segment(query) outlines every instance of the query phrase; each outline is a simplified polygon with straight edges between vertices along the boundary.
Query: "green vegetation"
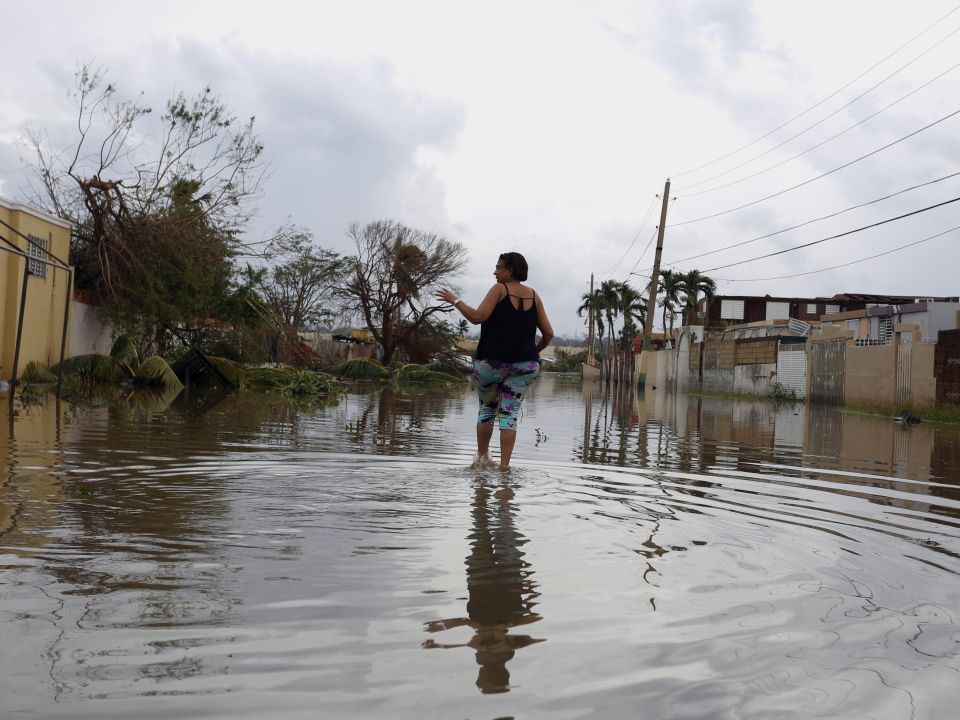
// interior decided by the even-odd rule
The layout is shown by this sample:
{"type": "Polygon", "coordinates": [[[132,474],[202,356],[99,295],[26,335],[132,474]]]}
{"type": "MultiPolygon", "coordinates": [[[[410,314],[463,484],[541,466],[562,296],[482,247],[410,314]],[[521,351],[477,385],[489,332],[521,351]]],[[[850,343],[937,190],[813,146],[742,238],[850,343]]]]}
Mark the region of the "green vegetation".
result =
{"type": "Polygon", "coordinates": [[[779,386],[768,394],[759,394],[713,391],[688,391],[687,394],[694,397],[706,397],[725,400],[740,400],[763,401],[770,402],[776,404],[793,404],[804,403],[793,392],[779,386]]]}
{"type": "Polygon", "coordinates": [[[892,418],[896,418],[906,411],[924,422],[953,423],[960,423],[960,406],[915,405],[911,404],[901,405],[880,404],[870,405],[858,405],[841,405],[842,411],[852,413],[878,415],[892,418]]]}
{"type": "Polygon", "coordinates": [[[361,358],[347,361],[327,370],[330,374],[349,380],[384,383],[393,386],[400,386],[413,384],[422,385],[450,385],[463,382],[463,373],[458,369],[447,365],[439,364],[432,366],[394,361],[386,365],[373,358],[361,358]]]}
{"type": "Polygon", "coordinates": [[[288,397],[297,396],[301,397],[305,396],[309,397],[342,393],[346,390],[346,386],[336,378],[325,373],[306,370],[300,370],[293,373],[288,382],[279,388],[280,393],[288,397]]]}
{"type": "Polygon", "coordinates": [[[57,375],[49,370],[46,366],[34,361],[30,361],[26,366],[20,378],[23,382],[30,384],[40,384],[55,383],[57,380],[57,375]]]}
{"type": "Polygon", "coordinates": [[[587,354],[587,350],[568,352],[561,349],[557,348],[555,352],[555,361],[551,363],[543,363],[541,369],[545,372],[567,373],[572,372],[579,372],[581,368],[581,364],[586,360],[587,354]]]}

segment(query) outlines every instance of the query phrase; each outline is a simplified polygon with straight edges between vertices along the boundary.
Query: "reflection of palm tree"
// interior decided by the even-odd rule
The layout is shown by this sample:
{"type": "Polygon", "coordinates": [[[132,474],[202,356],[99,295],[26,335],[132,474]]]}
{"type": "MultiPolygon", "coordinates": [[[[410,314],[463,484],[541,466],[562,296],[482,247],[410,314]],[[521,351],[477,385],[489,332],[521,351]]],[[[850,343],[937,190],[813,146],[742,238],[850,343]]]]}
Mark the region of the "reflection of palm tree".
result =
{"type": "Polygon", "coordinates": [[[505,666],[518,649],[542,641],[526,635],[508,634],[511,628],[535,622],[542,618],[533,609],[539,595],[528,563],[521,548],[527,541],[514,527],[513,489],[506,482],[497,489],[491,508],[491,488],[477,484],[473,507],[473,529],[470,535],[471,551],[466,559],[468,595],[467,616],[435,621],[425,624],[430,633],[463,626],[473,627],[474,635],[466,644],[440,644],[428,639],[423,645],[428,648],[453,648],[467,646],[475,650],[477,663],[480,667],[476,684],[484,694],[510,691],[509,672],[505,666]]]}

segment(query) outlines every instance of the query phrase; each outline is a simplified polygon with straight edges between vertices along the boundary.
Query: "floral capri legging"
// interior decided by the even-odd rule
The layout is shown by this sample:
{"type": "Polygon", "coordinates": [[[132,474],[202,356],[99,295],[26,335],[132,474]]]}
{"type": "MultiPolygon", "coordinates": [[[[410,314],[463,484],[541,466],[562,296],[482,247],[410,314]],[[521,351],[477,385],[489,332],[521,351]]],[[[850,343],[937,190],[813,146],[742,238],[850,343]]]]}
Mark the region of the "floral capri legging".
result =
{"type": "Polygon", "coordinates": [[[539,372],[539,365],[538,361],[507,362],[474,360],[474,369],[480,405],[478,416],[478,423],[492,424],[499,413],[499,425],[501,430],[515,430],[523,394],[536,378],[539,372]]]}

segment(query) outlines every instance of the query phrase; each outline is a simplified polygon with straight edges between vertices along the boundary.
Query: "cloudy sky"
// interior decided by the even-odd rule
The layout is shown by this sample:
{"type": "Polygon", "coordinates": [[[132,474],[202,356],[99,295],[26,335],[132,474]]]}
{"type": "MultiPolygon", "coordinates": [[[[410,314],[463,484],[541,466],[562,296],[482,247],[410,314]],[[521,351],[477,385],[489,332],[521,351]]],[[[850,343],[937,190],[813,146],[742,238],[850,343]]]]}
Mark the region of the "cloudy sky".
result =
{"type": "Polygon", "coordinates": [[[320,245],[350,253],[346,225],[388,217],[463,242],[471,255],[460,285],[467,302],[477,303],[490,283],[497,254],[513,249],[525,254],[531,266],[530,284],[541,293],[559,334],[585,333],[575,310],[592,273],[645,286],[653,256],[653,238],[665,178],[673,180],[663,259],[679,270],[698,268],[718,279],[720,293],[819,296],[848,292],[932,295],[960,295],[959,231],[925,239],[960,225],[960,202],[770,258],[731,267],[722,266],[808,243],[960,197],[960,176],[930,183],[960,170],[960,113],[960,52],[960,11],[953,1],[844,0],[791,2],[779,0],[466,2],[240,2],[90,3],[2,0],[0,10],[7,30],[0,48],[0,196],[23,199],[23,130],[41,127],[54,142],[70,140],[75,114],[67,94],[81,62],[100,64],[123,96],[142,96],[156,108],[176,92],[194,93],[209,85],[240,117],[254,116],[271,168],[248,236],[259,239],[286,220],[311,228],[320,245]],[[740,247],[677,262],[741,242],[740,247]],[[919,243],[872,260],[860,259],[919,243]]]}

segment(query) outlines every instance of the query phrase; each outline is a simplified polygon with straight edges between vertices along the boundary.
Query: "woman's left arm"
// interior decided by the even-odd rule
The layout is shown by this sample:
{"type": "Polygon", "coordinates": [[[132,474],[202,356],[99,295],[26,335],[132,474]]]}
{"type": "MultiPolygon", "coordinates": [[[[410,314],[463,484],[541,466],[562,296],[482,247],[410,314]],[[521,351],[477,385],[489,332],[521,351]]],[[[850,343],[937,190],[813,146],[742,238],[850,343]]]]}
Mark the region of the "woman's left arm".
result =
{"type": "Polygon", "coordinates": [[[537,346],[537,352],[538,354],[549,345],[554,336],[554,332],[541,301],[537,296],[537,321],[538,327],[541,333],[541,339],[537,346]]]}

